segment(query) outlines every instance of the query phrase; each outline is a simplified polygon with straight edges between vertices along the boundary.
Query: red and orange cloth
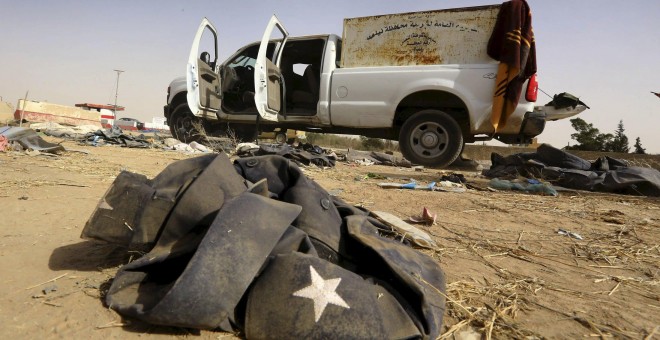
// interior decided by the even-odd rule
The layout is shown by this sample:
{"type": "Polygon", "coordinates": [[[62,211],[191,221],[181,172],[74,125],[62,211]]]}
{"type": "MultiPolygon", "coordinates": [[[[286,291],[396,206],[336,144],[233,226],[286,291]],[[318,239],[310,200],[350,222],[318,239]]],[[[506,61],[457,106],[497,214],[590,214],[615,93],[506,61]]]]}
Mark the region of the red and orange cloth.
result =
{"type": "Polygon", "coordinates": [[[494,59],[500,61],[496,81],[495,92],[493,100],[492,121],[496,133],[505,126],[508,119],[515,109],[518,103],[524,82],[534,74],[537,70],[534,34],[532,27],[532,19],[530,7],[525,0],[512,0],[502,4],[493,32],[488,43],[487,50],[488,55],[494,59]]]}

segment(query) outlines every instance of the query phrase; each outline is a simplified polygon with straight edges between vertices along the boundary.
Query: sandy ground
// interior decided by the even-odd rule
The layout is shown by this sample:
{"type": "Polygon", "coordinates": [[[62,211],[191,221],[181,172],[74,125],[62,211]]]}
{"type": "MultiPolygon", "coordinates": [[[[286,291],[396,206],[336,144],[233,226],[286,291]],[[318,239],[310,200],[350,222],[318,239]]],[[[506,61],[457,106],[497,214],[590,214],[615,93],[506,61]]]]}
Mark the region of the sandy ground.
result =
{"type": "MultiPolygon", "coordinates": [[[[340,162],[335,169],[308,169],[309,176],[347,201],[374,210],[388,211],[404,219],[420,213],[423,206],[439,214],[436,225],[421,228],[431,234],[441,247],[435,251],[425,251],[439,262],[446,272],[448,307],[445,317],[445,337],[451,339],[468,331],[495,338],[581,338],[585,337],[660,338],[660,199],[579,192],[564,192],[558,197],[470,190],[464,193],[427,192],[380,188],[375,184],[383,180],[366,178],[368,173],[379,174],[403,183],[411,177],[422,183],[436,180],[445,172],[428,169],[422,172],[383,166],[355,167],[340,162]],[[585,239],[579,240],[557,234],[559,227],[577,233],[585,239]]],[[[105,147],[87,147],[64,141],[65,148],[83,150],[89,153],[67,152],[56,158],[0,152],[0,326],[0,338],[165,338],[175,337],[214,338],[232,338],[233,334],[152,326],[124,319],[103,305],[101,298],[118,267],[129,259],[114,247],[79,239],[80,232],[100,198],[119,172],[124,169],[153,177],[169,163],[189,156],[173,152],[105,147]]],[[[470,181],[485,187],[486,180],[474,173],[462,171],[470,181]]]]}

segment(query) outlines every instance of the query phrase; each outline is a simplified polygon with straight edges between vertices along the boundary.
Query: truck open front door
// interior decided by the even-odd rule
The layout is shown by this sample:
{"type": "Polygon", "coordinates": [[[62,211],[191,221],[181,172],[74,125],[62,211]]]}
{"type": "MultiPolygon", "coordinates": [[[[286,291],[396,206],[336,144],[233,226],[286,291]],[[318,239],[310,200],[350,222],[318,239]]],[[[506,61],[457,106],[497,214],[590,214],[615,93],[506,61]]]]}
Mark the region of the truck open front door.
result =
{"type": "Polygon", "coordinates": [[[262,38],[255,66],[254,78],[255,88],[255,102],[258,112],[262,119],[273,121],[278,121],[278,114],[284,110],[284,93],[285,89],[283,77],[279,68],[282,51],[289,34],[274,14],[270,20],[262,38]],[[267,49],[268,45],[272,40],[271,36],[276,27],[283,36],[275,38],[278,42],[276,50],[271,61],[267,56],[267,49]]]}
{"type": "Polygon", "coordinates": [[[192,113],[196,115],[201,115],[200,111],[204,110],[209,111],[216,111],[220,110],[222,94],[220,85],[221,81],[219,73],[218,56],[217,30],[209,20],[204,18],[199,26],[192,45],[187,65],[187,70],[186,74],[187,82],[187,103],[192,113]]]}

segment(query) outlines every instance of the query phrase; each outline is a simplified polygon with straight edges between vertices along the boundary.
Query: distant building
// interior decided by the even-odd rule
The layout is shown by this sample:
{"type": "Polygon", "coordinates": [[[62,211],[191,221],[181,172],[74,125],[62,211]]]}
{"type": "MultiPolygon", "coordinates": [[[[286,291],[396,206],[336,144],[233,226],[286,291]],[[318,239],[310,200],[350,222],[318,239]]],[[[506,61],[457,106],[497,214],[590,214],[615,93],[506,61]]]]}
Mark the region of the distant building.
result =
{"type": "Polygon", "coordinates": [[[62,124],[78,126],[81,125],[90,125],[101,126],[100,116],[100,112],[96,110],[92,111],[82,108],[37,101],[20,99],[14,113],[15,120],[25,120],[31,122],[53,122],[62,124]]]}
{"type": "Polygon", "coordinates": [[[125,108],[121,106],[117,106],[115,110],[115,105],[108,105],[88,103],[80,103],[74,105],[83,109],[83,110],[99,112],[100,116],[100,123],[104,128],[108,128],[113,126],[115,122],[115,111],[124,111],[125,108]]]}

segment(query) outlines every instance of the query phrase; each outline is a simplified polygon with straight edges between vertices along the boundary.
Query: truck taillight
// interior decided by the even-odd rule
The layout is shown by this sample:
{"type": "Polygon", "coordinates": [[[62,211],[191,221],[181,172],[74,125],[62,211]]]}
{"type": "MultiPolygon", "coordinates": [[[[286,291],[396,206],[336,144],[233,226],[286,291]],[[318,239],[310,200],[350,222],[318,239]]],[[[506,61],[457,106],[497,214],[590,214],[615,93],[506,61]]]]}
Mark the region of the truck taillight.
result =
{"type": "Polygon", "coordinates": [[[535,74],[533,75],[532,75],[528,82],[528,84],[525,99],[529,102],[536,102],[537,98],[538,90],[538,86],[537,75],[535,74]]]}

